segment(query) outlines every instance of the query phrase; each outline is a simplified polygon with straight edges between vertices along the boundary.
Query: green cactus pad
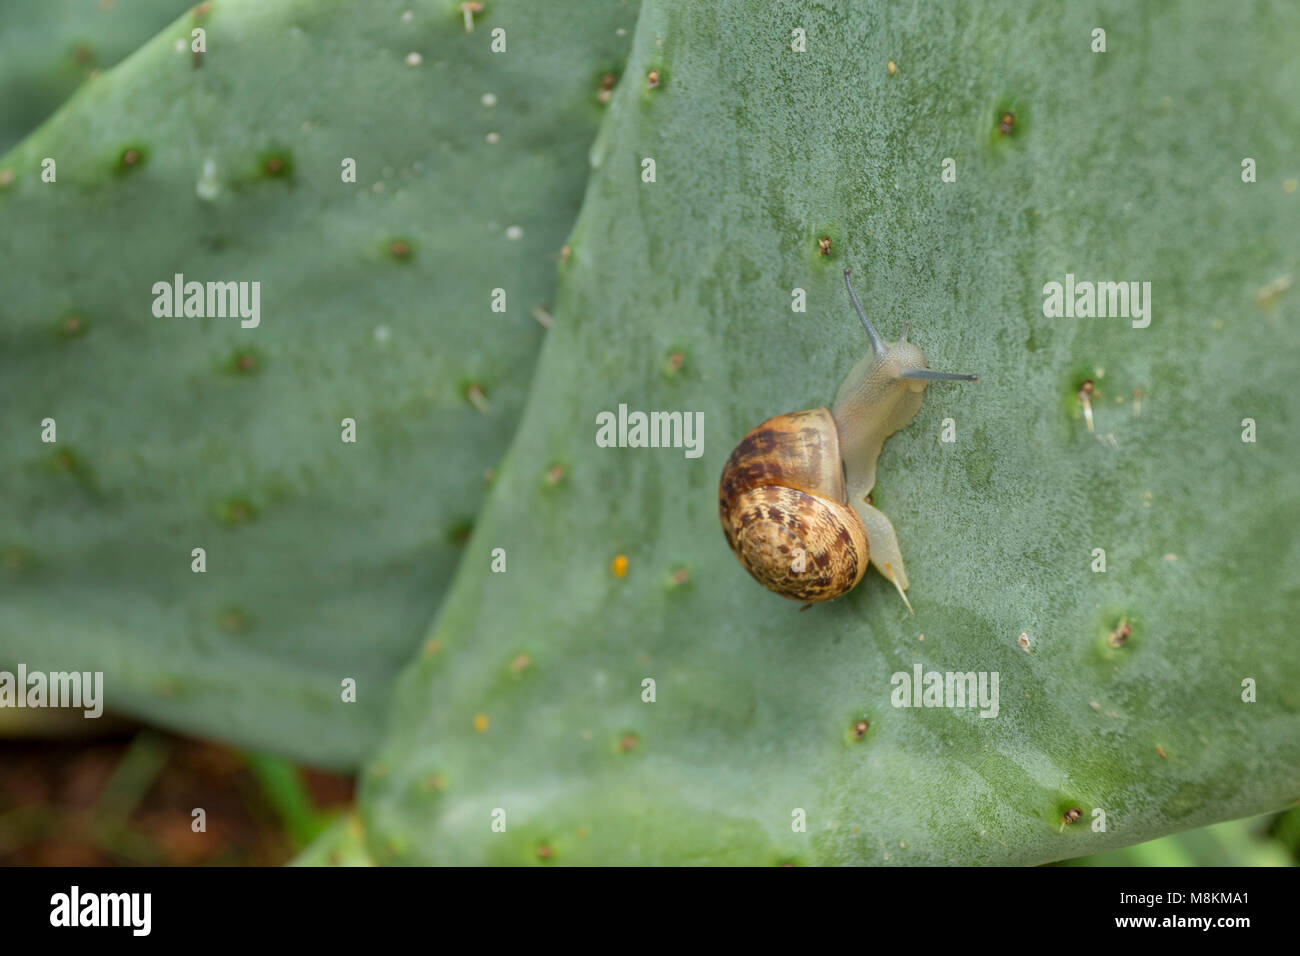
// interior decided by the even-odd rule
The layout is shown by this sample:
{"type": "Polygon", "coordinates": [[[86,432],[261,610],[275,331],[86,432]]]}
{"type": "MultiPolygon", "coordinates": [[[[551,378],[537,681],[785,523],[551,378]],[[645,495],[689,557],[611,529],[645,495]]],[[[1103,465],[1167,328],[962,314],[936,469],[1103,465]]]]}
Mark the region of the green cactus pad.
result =
{"type": "Polygon", "coordinates": [[[333,766],[352,766],[377,742],[393,674],[415,649],[465,549],[468,530],[517,421],[545,331],[532,312],[551,303],[564,238],[575,217],[588,171],[587,151],[600,118],[599,79],[625,57],[636,15],[632,4],[493,2],[470,33],[445,3],[221,0],[178,20],[122,65],[88,84],[42,128],[0,160],[0,257],[6,273],[0,305],[0,376],[8,386],[0,417],[6,486],[0,522],[0,666],[25,662],[31,670],[104,670],[109,707],[182,729],[333,766]],[[193,282],[260,282],[260,325],[244,329],[237,318],[156,318],[154,286],[180,273],[193,282]],[[206,51],[197,64],[188,43],[195,21],[206,29],[206,51]],[[505,54],[489,49],[495,27],[513,37],[505,54]],[[41,443],[43,419],[57,420],[57,445],[41,443]],[[41,181],[43,158],[57,160],[57,182],[41,181]],[[206,549],[206,573],[192,572],[192,549],[206,549]],[[344,679],[357,681],[357,703],[341,701],[344,679]],[[495,288],[506,290],[506,312],[491,310],[495,288]],[[344,182],[345,160],[356,161],[356,182],[344,182]],[[355,420],[355,443],[344,443],[345,419],[355,420]]]}
{"type": "Polygon", "coordinates": [[[1286,805],[1300,797],[1300,656],[1296,652],[1300,313],[1289,285],[1299,267],[1297,10],[1287,5],[1188,3],[1154,9],[1011,3],[965,6],[646,1],[626,76],[670,76],[656,87],[623,82],[612,101],[546,350],[517,437],[469,542],[471,552],[506,549],[508,573],[467,562],[400,689],[391,735],[365,782],[366,834],[376,859],[409,863],[1041,864],[1286,805]],[[718,523],[716,489],[724,459],[748,430],[773,414],[826,404],[867,344],[844,292],[843,267],[852,265],[865,307],[891,341],[908,321],[932,368],[980,374],[978,384],[934,383],[915,421],[885,443],[874,502],[893,519],[907,563],[914,617],[874,570],[848,597],[807,610],[759,588],[729,552],[718,523]],[[1046,318],[1043,287],[1070,272],[1082,280],[1151,281],[1152,322],[1144,329],[1123,318],[1046,318]],[[704,412],[705,450],[597,447],[596,416],[618,407],[704,412]],[[999,674],[997,717],[966,708],[892,706],[893,675],[922,671],[999,674]],[[1092,432],[1077,396],[1091,379],[1092,432]],[[674,350],[690,358],[670,377],[663,363],[674,350]],[[807,313],[791,312],[793,289],[807,290],[807,313]],[[1245,157],[1257,161],[1258,182],[1242,182],[1245,157]],[[1107,30],[1107,52],[1092,52],[1095,27],[1107,30]],[[1242,442],[1246,418],[1257,422],[1257,442],[1242,442]]]}
{"type": "Polygon", "coordinates": [[[292,866],[371,866],[374,862],[368,857],[360,818],[351,812],[333,823],[294,859],[292,866]]]}
{"type": "Polygon", "coordinates": [[[175,0],[39,0],[6,4],[0,19],[0,155],[7,151],[46,118],[86,80],[117,63],[194,3],[175,0]]]}

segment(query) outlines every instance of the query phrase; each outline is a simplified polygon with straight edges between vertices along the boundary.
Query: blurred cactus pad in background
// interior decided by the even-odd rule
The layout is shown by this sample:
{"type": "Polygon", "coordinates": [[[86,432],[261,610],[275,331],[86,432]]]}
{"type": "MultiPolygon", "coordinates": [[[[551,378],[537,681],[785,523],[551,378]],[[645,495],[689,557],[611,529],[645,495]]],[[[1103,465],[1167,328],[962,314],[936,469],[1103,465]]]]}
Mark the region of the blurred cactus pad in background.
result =
{"type": "MultiPolygon", "coordinates": [[[[1258,824],[1230,824],[1189,847],[1121,850],[1170,833],[1288,808],[1300,798],[1300,663],[1292,633],[1300,594],[1297,334],[1300,7],[1272,2],[1159,4],[709,2],[219,0],[194,6],[39,4],[0,21],[0,366],[5,494],[0,500],[0,669],[103,671],[109,708],[156,725],[323,767],[362,771],[358,814],[324,833],[302,863],[1037,864],[1111,851],[1101,862],[1223,862],[1218,833],[1256,840],[1258,824]],[[910,331],[933,368],[979,374],[978,384],[932,384],[916,420],[885,443],[872,500],[898,528],[915,615],[874,571],[844,598],[805,610],[757,586],[730,552],[718,521],[717,479],[734,445],[764,418],[826,404],[868,345],[843,289],[844,268],[885,339],[910,331]],[[597,445],[597,417],[620,406],[704,415],[703,453],[597,445]],[[260,283],[260,319],[155,315],[155,284],[184,281],[260,283]],[[975,707],[897,707],[897,674],[997,674],[997,714],[975,707]],[[1139,316],[1055,315],[1046,288],[1063,283],[1150,283],[1139,316]]],[[[1294,814],[1272,824],[1295,844],[1294,814]]]]}

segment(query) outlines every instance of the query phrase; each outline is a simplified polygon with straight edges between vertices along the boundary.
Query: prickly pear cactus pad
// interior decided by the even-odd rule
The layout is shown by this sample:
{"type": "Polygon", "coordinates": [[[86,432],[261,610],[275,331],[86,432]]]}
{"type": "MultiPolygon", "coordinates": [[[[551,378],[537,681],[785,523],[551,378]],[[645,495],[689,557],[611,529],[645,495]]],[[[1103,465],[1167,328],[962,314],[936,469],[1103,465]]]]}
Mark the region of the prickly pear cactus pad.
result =
{"type": "Polygon", "coordinates": [[[562,272],[555,317],[523,419],[424,648],[402,677],[389,738],[365,776],[363,805],[371,854],[387,862],[861,864],[1044,863],[1287,805],[1300,797],[1300,670],[1293,632],[1297,608],[1297,295],[1300,73],[1295,68],[1296,7],[1273,3],[896,5],[646,0],[626,70],[593,151],[598,161],[562,272]],[[979,383],[933,383],[915,420],[885,443],[873,500],[897,527],[915,616],[874,570],[847,597],[806,610],[757,586],[728,550],[718,521],[717,479],[734,445],[766,417],[825,404],[868,345],[844,292],[847,265],[867,311],[890,341],[906,322],[933,369],[980,374],[979,383]],[[703,414],[703,449],[599,446],[598,416],[619,407],[703,414]],[[1138,283],[1104,318],[1088,317],[1084,282],[1138,283]],[[949,696],[947,674],[968,674],[989,696],[978,704],[949,696]],[[1071,310],[1056,313],[1068,282],[1071,310]]]}
{"type": "Polygon", "coordinates": [[[337,821],[326,830],[292,862],[297,866],[369,866],[374,864],[367,854],[364,839],[364,831],[359,817],[352,813],[337,821]]]}
{"type": "Polygon", "coordinates": [[[191,5],[183,0],[43,0],[7,3],[0,14],[0,155],[8,150],[49,115],[84,81],[117,63],[191,5]]]}
{"type": "Polygon", "coordinates": [[[563,241],[577,214],[599,117],[601,80],[625,59],[636,17],[632,5],[494,3],[470,23],[452,3],[221,0],[198,5],[117,68],[91,81],[39,131],[0,160],[0,367],[5,493],[0,499],[0,667],[103,672],[108,707],[180,728],[329,765],[352,766],[377,743],[392,676],[423,638],[525,399],[552,293],[563,241]],[[176,281],[203,283],[189,315],[169,290],[176,281]],[[230,282],[248,311],[235,315],[229,293],[206,284],[230,282]],[[495,29],[505,30],[506,52],[492,51],[495,29]]]}

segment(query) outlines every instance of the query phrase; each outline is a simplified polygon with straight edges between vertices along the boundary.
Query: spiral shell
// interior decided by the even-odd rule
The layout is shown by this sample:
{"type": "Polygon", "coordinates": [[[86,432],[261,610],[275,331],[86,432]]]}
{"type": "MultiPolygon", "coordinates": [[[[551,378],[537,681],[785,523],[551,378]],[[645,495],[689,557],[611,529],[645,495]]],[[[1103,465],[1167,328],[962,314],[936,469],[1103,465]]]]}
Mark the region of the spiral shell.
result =
{"type": "Polygon", "coordinates": [[[719,490],[720,517],[730,547],[750,574],[769,590],[801,602],[829,601],[852,589],[865,574],[869,553],[866,532],[858,513],[846,504],[843,467],[835,423],[828,408],[779,415],[755,427],[736,447],[723,470],[719,490]]]}

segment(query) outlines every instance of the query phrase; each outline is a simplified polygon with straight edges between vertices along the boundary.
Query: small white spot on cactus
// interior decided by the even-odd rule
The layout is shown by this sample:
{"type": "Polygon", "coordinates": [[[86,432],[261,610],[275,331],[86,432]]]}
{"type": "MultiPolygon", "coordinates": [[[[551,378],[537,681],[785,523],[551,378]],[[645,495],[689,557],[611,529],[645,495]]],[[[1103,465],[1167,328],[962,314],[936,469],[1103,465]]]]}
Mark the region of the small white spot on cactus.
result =
{"type": "Polygon", "coordinates": [[[497,99],[493,93],[488,92],[483,94],[481,98],[481,102],[484,107],[491,107],[496,105],[497,99]]]}
{"type": "Polygon", "coordinates": [[[522,228],[516,225],[511,225],[506,230],[506,238],[512,240],[517,240],[522,238],[523,232],[522,228]]]}
{"type": "Polygon", "coordinates": [[[499,133],[493,131],[487,133],[485,137],[487,143],[491,144],[495,144],[500,141],[500,137],[499,133]]]}
{"type": "Polygon", "coordinates": [[[200,174],[196,183],[196,194],[199,199],[210,202],[218,198],[221,191],[221,185],[217,178],[217,167],[215,161],[209,158],[205,160],[200,174]]]}
{"type": "Polygon", "coordinates": [[[419,66],[422,62],[422,56],[417,52],[413,51],[408,53],[405,59],[407,65],[414,67],[419,66]]]}
{"type": "Polygon", "coordinates": [[[188,52],[188,45],[184,38],[175,40],[174,47],[175,52],[180,53],[188,52]]]}
{"type": "Polygon", "coordinates": [[[401,18],[402,22],[411,22],[414,17],[413,11],[407,10],[402,13],[401,18]]]}
{"type": "Polygon", "coordinates": [[[621,27],[616,29],[615,34],[620,37],[626,36],[627,32],[626,28],[621,27]]]}
{"type": "Polygon", "coordinates": [[[382,345],[387,343],[391,337],[391,331],[389,327],[385,325],[381,325],[374,328],[373,335],[375,342],[382,345]]]}

